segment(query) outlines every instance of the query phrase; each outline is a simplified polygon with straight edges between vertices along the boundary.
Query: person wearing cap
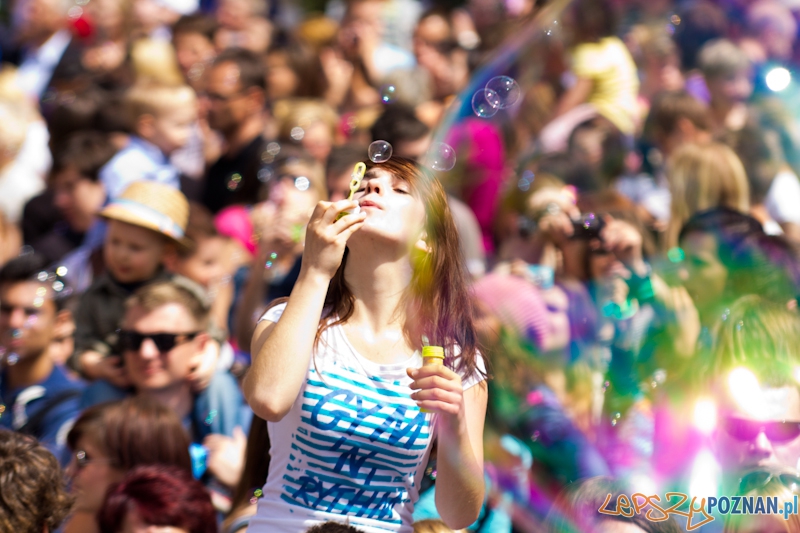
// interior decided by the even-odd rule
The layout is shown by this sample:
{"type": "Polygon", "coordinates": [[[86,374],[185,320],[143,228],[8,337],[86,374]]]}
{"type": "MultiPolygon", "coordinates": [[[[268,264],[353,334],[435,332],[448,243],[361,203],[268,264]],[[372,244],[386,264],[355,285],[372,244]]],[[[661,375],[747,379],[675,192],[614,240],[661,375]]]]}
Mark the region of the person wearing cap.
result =
{"type": "Polygon", "coordinates": [[[124,302],[136,289],[153,281],[169,279],[170,275],[164,269],[164,260],[180,246],[184,246],[184,234],[188,218],[188,202],[182,193],[169,185],[148,181],[139,181],[131,184],[119,197],[108,204],[99,214],[108,222],[103,248],[103,255],[106,271],[98,277],[87,291],[81,295],[76,315],[75,352],[67,364],[91,381],[102,379],[116,387],[127,387],[129,383],[116,349],[116,331],[124,313],[124,302]]]}
{"type": "Polygon", "coordinates": [[[52,352],[59,330],[67,327],[70,321],[70,310],[63,308],[64,298],[70,290],[57,275],[46,270],[47,258],[35,253],[20,256],[6,263],[0,271],[0,370],[0,427],[33,436],[65,463],[66,430],[79,412],[79,398],[84,385],[69,377],[64,369],[55,363],[52,352]]]}

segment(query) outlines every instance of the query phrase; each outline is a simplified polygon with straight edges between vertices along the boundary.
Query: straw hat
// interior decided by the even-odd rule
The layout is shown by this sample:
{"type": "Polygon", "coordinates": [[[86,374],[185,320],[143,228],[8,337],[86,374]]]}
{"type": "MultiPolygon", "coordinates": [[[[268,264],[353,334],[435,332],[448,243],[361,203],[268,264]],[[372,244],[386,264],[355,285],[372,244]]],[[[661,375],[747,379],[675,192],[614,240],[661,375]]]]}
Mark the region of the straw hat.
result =
{"type": "Polygon", "coordinates": [[[113,200],[100,212],[100,216],[107,219],[116,220],[155,231],[168,237],[184,247],[190,245],[185,237],[185,232],[189,214],[189,205],[185,196],[178,190],[173,187],[153,181],[137,181],[130,184],[121,195],[113,200]]]}

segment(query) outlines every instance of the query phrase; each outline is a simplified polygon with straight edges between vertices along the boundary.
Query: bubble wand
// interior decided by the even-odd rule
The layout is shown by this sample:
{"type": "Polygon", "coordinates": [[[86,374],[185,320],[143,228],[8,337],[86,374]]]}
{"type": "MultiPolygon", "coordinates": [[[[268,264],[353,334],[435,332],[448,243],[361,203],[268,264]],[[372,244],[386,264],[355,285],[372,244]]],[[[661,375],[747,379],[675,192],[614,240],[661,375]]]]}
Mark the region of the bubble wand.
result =
{"type": "MultiPolygon", "coordinates": [[[[366,172],[366,165],[362,162],[355,163],[354,169],[351,175],[350,188],[350,192],[348,197],[348,201],[352,201],[354,194],[358,190],[366,172]]],[[[346,211],[345,211],[338,215],[337,220],[338,220],[347,214],[352,214],[346,211]]]]}

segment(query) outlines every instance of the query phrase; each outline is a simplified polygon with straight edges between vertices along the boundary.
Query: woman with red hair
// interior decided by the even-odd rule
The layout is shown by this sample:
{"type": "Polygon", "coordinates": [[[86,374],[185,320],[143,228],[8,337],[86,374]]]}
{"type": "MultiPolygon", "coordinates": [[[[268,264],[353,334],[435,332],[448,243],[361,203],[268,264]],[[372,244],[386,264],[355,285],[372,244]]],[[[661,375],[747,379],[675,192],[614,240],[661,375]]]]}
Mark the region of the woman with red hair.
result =
{"type": "Polygon", "coordinates": [[[111,487],[106,495],[103,505],[97,517],[101,533],[109,533],[149,531],[150,526],[166,528],[169,533],[217,533],[216,514],[209,495],[203,485],[184,470],[174,467],[152,465],[135,468],[119,483],[111,487]]]}

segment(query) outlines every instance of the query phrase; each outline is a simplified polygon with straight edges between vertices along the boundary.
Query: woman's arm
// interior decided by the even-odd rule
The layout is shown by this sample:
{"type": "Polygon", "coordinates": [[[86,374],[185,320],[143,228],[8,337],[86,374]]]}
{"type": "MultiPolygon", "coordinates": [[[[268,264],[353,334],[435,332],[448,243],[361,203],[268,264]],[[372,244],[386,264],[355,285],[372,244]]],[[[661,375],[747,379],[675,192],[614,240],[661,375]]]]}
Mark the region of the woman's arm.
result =
{"type": "Polygon", "coordinates": [[[295,401],[306,378],[313,346],[329,283],[341,263],[347,239],[363,224],[365,213],[344,216],[337,222],[336,217],[340,212],[357,207],[357,202],[343,200],[335,203],[320,202],[315,209],[308,226],[305,249],[300,274],[279,323],[265,321],[258,324],[252,340],[252,364],[244,378],[242,386],[245,397],[255,414],[271,422],[277,422],[286,415],[295,401]]]}
{"type": "Polygon", "coordinates": [[[485,489],[483,463],[483,431],[488,395],[485,380],[464,392],[460,377],[454,372],[442,366],[425,366],[409,371],[409,375],[416,380],[411,385],[411,389],[421,389],[411,395],[421,407],[437,414],[437,437],[438,441],[436,493],[435,497],[437,510],[445,523],[453,530],[466,528],[477,519],[484,501],[485,489]]]}

